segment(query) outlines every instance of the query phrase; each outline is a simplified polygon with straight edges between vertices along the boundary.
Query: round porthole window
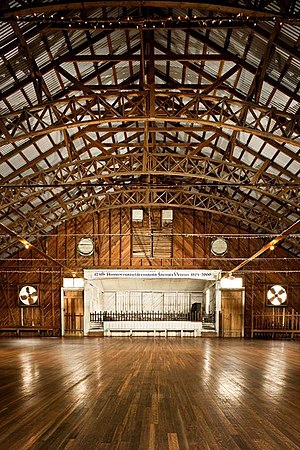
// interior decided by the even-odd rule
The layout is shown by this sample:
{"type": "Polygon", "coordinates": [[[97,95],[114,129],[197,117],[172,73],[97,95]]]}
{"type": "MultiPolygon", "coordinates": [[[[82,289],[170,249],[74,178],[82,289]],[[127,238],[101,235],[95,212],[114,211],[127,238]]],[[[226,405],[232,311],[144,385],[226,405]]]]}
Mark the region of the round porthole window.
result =
{"type": "Polygon", "coordinates": [[[91,238],[81,238],[78,244],[78,251],[80,255],[85,256],[91,256],[94,252],[94,244],[91,238]]]}
{"type": "Polygon", "coordinates": [[[227,242],[225,239],[221,238],[217,238],[211,242],[211,251],[214,255],[218,256],[222,256],[223,255],[227,252],[228,246],[227,242]]]}

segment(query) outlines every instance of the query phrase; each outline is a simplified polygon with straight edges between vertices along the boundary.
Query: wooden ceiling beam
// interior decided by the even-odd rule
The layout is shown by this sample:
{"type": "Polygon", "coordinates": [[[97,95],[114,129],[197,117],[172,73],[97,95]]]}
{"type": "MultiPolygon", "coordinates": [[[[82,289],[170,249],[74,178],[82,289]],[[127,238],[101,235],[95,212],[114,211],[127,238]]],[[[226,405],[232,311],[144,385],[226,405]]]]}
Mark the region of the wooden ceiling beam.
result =
{"type": "Polygon", "coordinates": [[[180,93],[176,92],[162,93],[155,93],[155,116],[147,116],[147,100],[149,92],[139,92],[133,91],[105,94],[96,94],[84,97],[72,97],[32,108],[3,115],[2,120],[11,137],[8,141],[2,137],[2,145],[12,142],[69,128],[86,127],[117,122],[143,122],[147,120],[158,122],[162,121],[199,124],[216,128],[222,128],[240,131],[274,141],[288,143],[293,146],[300,146],[297,137],[300,133],[300,117],[247,102],[243,102],[222,97],[208,96],[192,93],[180,93]],[[52,118],[52,125],[44,121],[45,114],[52,118]],[[25,130],[21,120],[17,120],[18,116],[24,117],[25,123],[25,130]],[[56,117],[59,113],[62,119],[53,120],[54,112],[56,117]],[[118,102],[123,109],[114,107],[118,102]],[[25,120],[30,112],[30,121],[25,120]],[[84,109],[81,102],[87,102],[84,109]],[[108,98],[112,98],[113,102],[108,103],[108,98]],[[183,98],[186,98],[185,104],[181,103],[183,98]],[[242,116],[248,119],[241,121],[242,116]],[[64,106],[64,110],[58,109],[64,106]],[[92,109],[97,107],[96,112],[92,109]]]}
{"type": "MultiPolygon", "coordinates": [[[[203,2],[199,3],[192,1],[164,0],[144,0],[142,4],[144,8],[190,8],[194,10],[198,8],[202,11],[214,11],[219,13],[240,14],[242,13],[250,17],[263,18],[272,18],[275,16],[282,17],[273,11],[268,11],[264,8],[252,7],[246,7],[243,5],[234,6],[229,4],[215,3],[207,3],[203,2]]],[[[46,14],[71,10],[77,10],[97,8],[107,8],[120,7],[120,0],[103,0],[99,1],[91,0],[87,0],[79,2],[70,2],[66,0],[58,2],[17,7],[13,8],[0,8],[0,17],[7,18],[15,17],[20,17],[37,14],[46,14]]],[[[136,0],[127,0],[121,4],[127,7],[140,7],[141,2],[136,0]]]]}
{"type": "MultiPolygon", "coordinates": [[[[89,41],[84,42],[73,48],[74,54],[79,53],[85,50],[92,44],[95,44],[105,38],[108,34],[112,33],[112,30],[105,30],[92,37],[89,41]]],[[[0,92],[0,101],[16,93],[21,89],[25,87],[32,82],[31,75],[21,80],[3,92],[0,92]]],[[[65,54],[52,61],[45,66],[40,68],[39,71],[42,77],[49,72],[59,66],[64,62],[64,59],[68,57],[68,53],[65,54]]],[[[67,92],[62,91],[58,94],[58,98],[64,96],[67,92]]],[[[101,70],[107,70],[106,67],[101,67],[101,70]]],[[[85,82],[90,78],[86,77],[85,82]]],[[[95,75],[93,73],[92,77],[93,79],[95,75]]]]}
{"type": "MultiPolygon", "coordinates": [[[[299,201],[295,193],[299,188],[299,183],[288,183],[284,180],[279,181],[277,177],[265,173],[261,169],[254,169],[240,163],[230,163],[196,155],[192,152],[186,155],[182,155],[166,153],[152,153],[148,155],[145,163],[144,154],[140,152],[120,155],[102,155],[88,159],[61,163],[54,167],[26,177],[6,188],[15,189],[16,194],[6,199],[5,195],[0,204],[0,210],[5,210],[12,205],[20,206],[27,203],[32,196],[32,190],[36,192],[35,196],[39,196],[38,192],[51,187],[56,188],[65,187],[70,189],[74,186],[79,186],[83,184],[97,186],[107,180],[117,180],[121,183],[127,176],[144,176],[153,175],[161,177],[172,177],[180,179],[184,178],[189,183],[199,184],[214,183],[231,187],[237,189],[244,195],[244,190],[252,190],[264,196],[272,198],[286,206],[294,208],[295,213],[300,210],[299,201]],[[28,190],[28,196],[24,193],[28,190]],[[24,194],[20,195],[23,190],[24,194]]],[[[204,141],[196,147],[197,153],[204,145],[209,145],[209,141],[204,141]]]]}
{"type": "MultiPolygon", "coordinates": [[[[47,151],[41,154],[33,160],[25,165],[21,167],[5,177],[1,179],[1,183],[5,184],[6,183],[13,179],[17,180],[16,177],[21,176],[22,173],[35,166],[46,158],[50,157],[53,153],[57,153],[65,144],[64,139],[60,143],[54,146],[47,151]]],[[[86,133],[90,131],[98,132],[97,130],[93,130],[93,128],[87,129],[80,130],[73,135],[72,138],[73,141],[80,138],[84,135],[91,143],[91,147],[93,146],[98,147],[101,153],[108,154],[110,153],[105,150],[105,146],[101,145],[101,142],[106,141],[111,134],[111,129],[108,129],[108,132],[104,133],[102,137],[96,141],[87,137],[86,133]]],[[[115,129],[123,132],[128,130],[128,127],[123,126],[115,129]]],[[[78,155],[84,152],[87,148],[83,148],[77,151],[78,155]]],[[[128,140],[129,141],[136,138],[137,134],[133,134],[128,140]]],[[[137,132],[142,132],[144,131],[138,127],[137,132]]],[[[19,149],[23,150],[23,144],[19,149]]],[[[33,140],[35,142],[39,139],[37,138],[33,140]]],[[[24,148],[27,148],[26,144],[24,148]]],[[[41,173],[41,171],[38,172],[41,173]]]]}
{"type": "MultiPolygon", "coordinates": [[[[117,85],[113,84],[89,84],[89,86],[92,90],[92,91],[97,93],[102,92],[108,92],[127,90],[140,90],[140,84],[127,84],[125,81],[117,85]]],[[[211,84],[194,84],[190,83],[186,84],[182,84],[178,83],[181,91],[201,91],[211,86],[211,84]]],[[[176,82],[169,79],[167,83],[154,83],[155,90],[166,91],[172,90],[177,87],[176,82]]],[[[73,92],[83,91],[75,86],[71,86],[68,90],[69,92],[73,92]]],[[[218,86],[218,89],[227,90],[227,86],[223,84],[218,86]]],[[[155,75],[161,78],[161,73],[155,69],[155,75]]]]}
{"type": "Polygon", "coordinates": [[[254,260],[262,254],[269,250],[282,241],[288,238],[291,234],[295,234],[300,228],[300,219],[299,219],[285,230],[279,234],[269,242],[269,243],[265,245],[258,251],[250,257],[246,259],[241,263],[228,272],[227,273],[227,274],[223,276],[225,277],[239,271],[242,268],[246,265],[254,260]]]}
{"type": "Polygon", "coordinates": [[[93,94],[93,90],[86,84],[76,78],[71,74],[63,68],[60,66],[56,66],[56,70],[64,77],[68,80],[75,86],[84,93],[90,95],[88,94],[93,94]]]}
{"type": "MultiPolygon", "coordinates": [[[[160,187],[154,187],[149,190],[145,185],[138,183],[134,186],[129,187],[119,186],[116,190],[112,191],[111,185],[104,186],[100,193],[99,191],[92,194],[82,185],[83,195],[64,200],[69,212],[68,216],[63,208],[57,203],[61,212],[53,206],[53,211],[56,217],[54,220],[50,218],[46,210],[42,217],[47,219],[47,226],[52,227],[56,226],[67,219],[74,216],[74,210],[76,210],[76,216],[81,216],[80,210],[85,213],[127,207],[163,207],[168,204],[168,207],[174,207],[207,211],[236,219],[271,232],[289,226],[290,222],[284,214],[262,214],[255,206],[255,201],[253,198],[253,205],[233,199],[230,193],[217,188],[214,193],[210,193],[203,191],[196,192],[179,185],[175,187],[173,186],[169,188],[163,185],[160,187]]],[[[23,221],[13,225],[15,226],[22,227],[22,236],[31,236],[36,232],[41,235],[39,223],[35,221],[29,225],[23,221]]]]}
{"type": "MultiPolygon", "coordinates": [[[[189,30],[190,35],[201,42],[206,44],[212,49],[219,53],[223,51],[224,55],[233,56],[237,58],[237,62],[240,66],[248,71],[255,76],[256,74],[257,68],[247,61],[233,54],[228,50],[224,50],[220,45],[214,42],[195,30],[189,30]]],[[[265,74],[265,82],[269,84],[285,94],[286,95],[291,98],[300,103],[300,95],[286,87],[283,83],[279,83],[270,76],[265,74]]],[[[187,32],[187,30],[184,31],[187,32]]]]}
{"type": "Polygon", "coordinates": [[[38,103],[42,104],[43,98],[43,91],[48,99],[51,99],[51,94],[44,81],[41,73],[30,50],[21,30],[19,26],[16,22],[12,22],[11,25],[17,38],[19,42],[19,47],[22,51],[27,61],[29,70],[31,74],[31,80],[34,86],[38,103]]]}
{"type": "Polygon", "coordinates": [[[66,272],[72,274],[72,276],[78,276],[78,274],[72,269],[66,266],[43,251],[34,244],[33,244],[26,239],[22,236],[18,235],[17,233],[6,226],[4,224],[0,223],[0,227],[3,231],[17,240],[24,245],[24,247],[29,249],[29,248],[54,264],[59,266],[61,268],[66,272]]]}
{"type": "MultiPolygon", "coordinates": [[[[297,60],[300,60],[300,51],[298,50],[299,46],[295,45],[294,41],[285,40],[281,39],[282,34],[280,34],[275,37],[274,42],[275,46],[283,50],[289,55],[293,57],[297,60]]],[[[267,40],[271,37],[269,31],[260,26],[258,22],[254,28],[254,25],[248,22],[247,27],[249,28],[257,34],[261,36],[267,40]]]]}
{"type": "Polygon", "coordinates": [[[269,67],[270,61],[273,55],[275,50],[274,41],[276,40],[280,33],[282,25],[277,21],[268,39],[264,53],[263,53],[255,75],[250,86],[247,96],[247,101],[253,100],[251,99],[254,98],[256,103],[259,103],[260,98],[262,89],[263,82],[265,81],[266,72],[268,67],[269,67]]]}
{"type": "Polygon", "coordinates": [[[216,89],[221,85],[223,84],[223,82],[227,80],[235,74],[240,68],[240,66],[236,64],[234,66],[221,76],[217,78],[218,79],[214,82],[208,87],[202,91],[202,94],[205,95],[209,94],[212,91],[216,89]]]}
{"type": "MultiPolygon", "coordinates": [[[[146,54],[144,58],[147,61],[151,60],[160,62],[163,61],[178,61],[182,62],[187,61],[193,61],[197,62],[204,61],[227,61],[236,62],[236,58],[232,56],[225,55],[219,54],[207,54],[203,55],[199,54],[185,54],[181,55],[165,54],[157,54],[153,53],[152,55],[146,54]]],[[[65,57],[64,62],[116,62],[114,63],[123,62],[138,62],[142,60],[142,55],[139,54],[135,55],[131,53],[130,54],[126,53],[127,54],[107,55],[69,55],[65,57]]]]}
{"type": "MultiPolygon", "coordinates": [[[[146,116],[129,117],[126,115],[115,118],[108,119],[110,124],[118,123],[122,122],[122,124],[143,123],[148,120],[159,123],[165,121],[176,124],[178,122],[187,124],[178,129],[177,131],[192,131],[199,132],[203,131],[203,127],[209,127],[212,129],[226,129],[234,131],[243,132],[250,135],[255,135],[264,140],[269,139],[270,144],[277,141],[280,143],[287,143],[294,147],[299,147],[299,141],[291,138],[275,134],[255,128],[248,127],[247,125],[238,125],[228,121],[218,122],[211,119],[204,119],[189,117],[181,117],[180,114],[177,118],[169,116],[157,116],[149,118],[146,116]],[[195,125],[190,125],[192,123],[195,125]]],[[[113,132],[111,126],[105,126],[108,122],[107,118],[103,119],[97,119],[81,121],[74,121],[69,124],[61,124],[52,126],[47,129],[34,131],[22,135],[11,137],[8,141],[3,139],[0,143],[0,147],[4,145],[26,139],[44,135],[58,131],[62,131],[66,129],[85,128],[99,126],[96,132],[113,132]]],[[[162,130],[160,127],[151,127],[149,131],[153,132],[162,130]]],[[[140,127],[132,127],[132,130],[139,131],[140,127]]],[[[171,130],[176,132],[175,127],[171,130]]]]}

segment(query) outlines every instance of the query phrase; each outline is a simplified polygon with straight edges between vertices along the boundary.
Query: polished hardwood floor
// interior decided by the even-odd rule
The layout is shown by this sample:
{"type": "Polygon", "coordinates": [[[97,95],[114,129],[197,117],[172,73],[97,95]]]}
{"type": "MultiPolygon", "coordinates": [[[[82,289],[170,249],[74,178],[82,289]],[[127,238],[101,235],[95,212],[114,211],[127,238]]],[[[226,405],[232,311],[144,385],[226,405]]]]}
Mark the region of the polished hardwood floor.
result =
{"type": "Polygon", "coordinates": [[[260,341],[208,338],[155,338],[13,338],[0,338],[0,449],[11,450],[35,449],[132,450],[164,450],[241,449],[245,450],[300,449],[300,342],[288,341],[260,341]]]}

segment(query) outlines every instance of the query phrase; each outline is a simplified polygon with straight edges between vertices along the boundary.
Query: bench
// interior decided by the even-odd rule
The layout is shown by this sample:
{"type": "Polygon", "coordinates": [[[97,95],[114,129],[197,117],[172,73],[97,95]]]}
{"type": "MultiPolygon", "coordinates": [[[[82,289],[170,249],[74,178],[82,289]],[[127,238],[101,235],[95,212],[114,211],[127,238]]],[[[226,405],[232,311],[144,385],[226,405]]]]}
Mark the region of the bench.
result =
{"type": "Polygon", "coordinates": [[[277,329],[273,328],[275,329],[252,329],[253,337],[255,337],[254,335],[259,335],[267,337],[269,336],[274,339],[275,335],[277,335],[281,334],[286,337],[290,337],[287,335],[291,334],[290,338],[293,339],[295,335],[300,334],[300,330],[298,328],[297,330],[293,329],[277,329]]]}
{"type": "Polygon", "coordinates": [[[40,336],[53,336],[54,334],[54,330],[53,328],[45,327],[35,327],[23,326],[25,327],[20,326],[18,327],[0,326],[0,332],[3,332],[14,333],[18,336],[25,332],[36,333],[40,336]]]}

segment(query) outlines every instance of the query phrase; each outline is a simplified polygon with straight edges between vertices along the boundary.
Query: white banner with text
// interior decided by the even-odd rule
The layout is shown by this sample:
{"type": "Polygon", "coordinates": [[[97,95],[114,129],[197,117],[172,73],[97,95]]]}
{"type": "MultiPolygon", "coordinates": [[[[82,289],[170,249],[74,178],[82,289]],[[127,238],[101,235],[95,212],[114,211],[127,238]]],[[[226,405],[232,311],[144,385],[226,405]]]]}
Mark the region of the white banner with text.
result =
{"type": "Polygon", "coordinates": [[[137,270],[133,269],[123,270],[113,270],[115,269],[101,270],[103,269],[96,270],[84,269],[84,278],[90,280],[94,279],[109,278],[153,278],[157,279],[162,278],[177,278],[188,279],[211,280],[217,280],[220,273],[220,271],[216,270],[167,270],[151,269],[137,270]]]}

